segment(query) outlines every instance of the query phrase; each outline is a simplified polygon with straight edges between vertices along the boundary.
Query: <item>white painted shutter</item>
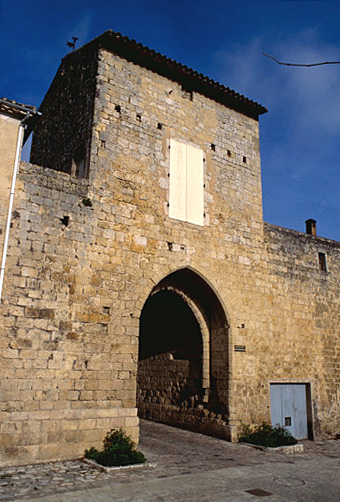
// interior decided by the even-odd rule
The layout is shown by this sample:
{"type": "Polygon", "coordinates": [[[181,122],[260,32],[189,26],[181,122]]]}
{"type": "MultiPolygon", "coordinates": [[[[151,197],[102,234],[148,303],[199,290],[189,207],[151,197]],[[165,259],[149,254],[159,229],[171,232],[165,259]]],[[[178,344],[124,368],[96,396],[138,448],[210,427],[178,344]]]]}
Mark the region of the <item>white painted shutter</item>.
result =
{"type": "Polygon", "coordinates": [[[186,162],[186,145],[175,140],[171,139],[170,142],[170,170],[169,217],[185,221],[186,221],[186,187],[187,183],[186,162]]]}
{"type": "Polygon", "coordinates": [[[203,226],[204,224],[204,177],[203,154],[202,150],[187,144],[187,192],[186,197],[187,201],[186,220],[191,223],[203,226]]]}

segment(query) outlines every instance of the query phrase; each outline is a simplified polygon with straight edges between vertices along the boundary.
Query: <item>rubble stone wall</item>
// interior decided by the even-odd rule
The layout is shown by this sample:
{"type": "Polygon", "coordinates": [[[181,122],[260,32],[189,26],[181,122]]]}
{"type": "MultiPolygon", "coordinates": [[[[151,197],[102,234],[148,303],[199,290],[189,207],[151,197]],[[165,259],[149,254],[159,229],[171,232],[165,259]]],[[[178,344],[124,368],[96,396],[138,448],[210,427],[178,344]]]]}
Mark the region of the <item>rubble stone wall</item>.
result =
{"type": "Polygon", "coordinates": [[[75,170],[74,157],[84,156],[84,170],[81,175],[86,178],[88,174],[88,162],[92,131],[93,110],[96,86],[97,62],[97,49],[91,46],[70,54],[64,58],[52,83],[39,109],[42,115],[39,119],[39,126],[34,129],[31,151],[30,161],[34,164],[69,173],[75,170]]]}
{"type": "Polygon", "coordinates": [[[173,358],[172,354],[168,353],[157,356],[153,356],[145,360],[139,361],[138,376],[137,382],[139,392],[138,401],[140,404],[147,403],[148,405],[157,404],[169,404],[180,407],[182,405],[190,406],[190,398],[198,400],[198,396],[201,384],[199,375],[192,373],[189,360],[177,360],[173,358]]]}

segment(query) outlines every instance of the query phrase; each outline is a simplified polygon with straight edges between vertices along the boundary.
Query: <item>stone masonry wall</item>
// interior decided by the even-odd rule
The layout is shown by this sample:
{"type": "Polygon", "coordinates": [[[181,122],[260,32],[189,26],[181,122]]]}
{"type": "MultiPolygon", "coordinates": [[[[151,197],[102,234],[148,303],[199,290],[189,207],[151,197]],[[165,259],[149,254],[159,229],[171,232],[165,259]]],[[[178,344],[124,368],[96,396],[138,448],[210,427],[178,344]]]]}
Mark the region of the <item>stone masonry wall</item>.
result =
{"type": "Polygon", "coordinates": [[[105,219],[105,209],[101,202],[89,199],[87,183],[59,172],[22,163],[19,176],[15,201],[16,212],[11,233],[1,311],[1,362],[0,366],[1,426],[0,458],[3,464],[23,463],[41,460],[72,457],[83,454],[84,449],[92,445],[98,445],[109,428],[123,426],[136,441],[138,437],[138,422],[135,401],[135,386],[137,338],[130,334],[132,324],[139,325],[128,313],[126,318],[115,321],[114,314],[121,285],[118,277],[112,277],[111,268],[116,266],[113,250],[107,246],[105,219]]]}
{"type": "Polygon", "coordinates": [[[272,338],[265,349],[268,354],[272,354],[276,348],[279,362],[270,378],[275,381],[285,380],[289,374],[290,381],[309,381],[311,385],[315,434],[330,435],[339,432],[340,422],[340,251],[340,243],[267,224],[265,233],[269,259],[269,282],[272,291],[270,308],[272,327],[272,338]],[[324,253],[326,257],[327,271],[319,270],[318,253],[324,253]]]}
{"type": "Polygon", "coordinates": [[[65,57],[39,109],[42,114],[38,124],[33,133],[30,161],[34,164],[71,173],[74,156],[85,155],[85,170],[82,176],[88,177],[88,160],[92,130],[93,107],[94,103],[97,68],[97,49],[92,46],[88,46],[65,57]]]}
{"type": "MultiPolygon", "coordinates": [[[[55,170],[22,163],[18,184],[1,313],[2,317],[1,358],[1,462],[9,464],[75,456],[91,445],[97,446],[108,428],[121,425],[137,439],[136,383],[140,315],[150,293],[174,271],[186,270],[199,278],[216,297],[213,303],[200,292],[189,291],[189,305],[195,305],[212,333],[216,320],[211,309],[217,302],[225,314],[226,324],[215,329],[210,365],[210,380],[225,374],[218,387],[228,422],[228,437],[235,439],[240,422],[257,423],[270,420],[270,382],[299,382],[311,383],[315,434],[333,432],[339,424],[339,244],[267,225],[263,231],[258,125],[256,121],[197,93],[190,98],[180,85],[102,49],[99,58],[93,121],[87,118],[92,125],[88,180],[78,180],[55,170]],[[203,227],[168,218],[170,138],[186,142],[204,150],[205,218],[203,227]],[[318,246],[326,250],[329,272],[321,273],[317,267],[318,246]]],[[[55,120],[59,127],[69,131],[71,116],[57,111],[59,95],[50,93],[45,101],[45,120],[55,120]]],[[[197,422],[203,422],[204,409],[197,409],[197,422]]],[[[174,419],[184,426],[184,420],[177,414],[174,419]]],[[[219,422],[222,436],[226,425],[219,422]]],[[[42,141],[42,156],[47,145],[42,141]]]]}
{"type": "Polygon", "coordinates": [[[190,406],[190,399],[198,401],[200,390],[200,375],[193,374],[190,370],[190,362],[187,360],[175,360],[170,352],[165,354],[157,355],[139,362],[138,377],[137,381],[139,390],[139,395],[138,400],[141,405],[146,402],[149,404],[170,404],[179,407],[186,402],[186,406],[190,406]]]}
{"type": "MultiPolygon", "coordinates": [[[[290,234],[281,233],[289,242],[283,247],[288,254],[284,259],[297,269],[300,280],[293,280],[263,239],[260,166],[257,122],[222,106],[196,93],[190,101],[179,85],[136,65],[127,62],[106,51],[102,51],[98,72],[98,85],[100,91],[95,104],[94,134],[91,163],[91,184],[103,187],[120,198],[121,206],[127,208],[132,219],[129,235],[139,256],[138,268],[135,260],[126,267],[126,273],[141,280],[153,284],[173,270],[188,266],[197,271],[213,286],[226,310],[229,323],[230,372],[229,423],[236,426],[240,421],[259,422],[270,419],[270,383],[277,381],[303,381],[312,384],[315,433],[325,433],[328,416],[323,410],[336,407],[337,397],[326,392],[327,382],[318,376],[325,372],[325,318],[315,306],[315,292],[323,304],[325,291],[317,268],[308,281],[304,277],[304,235],[300,234],[290,248],[290,234]],[[201,228],[168,218],[169,158],[168,145],[171,137],[196,145],[204,150],[205,158],[205,226],[201,228]],[[244,345],[246,352],[235,352],[235,345],[244,345]],[[314,345],[310,351],[311,337],[314,345]]],[[[337,251],[333,251],[335,266],[326,299],[331,318],[338,319],[338,290],[339,264],[337,251]]],[[[336,334],[330,344],[336,353],[339,341],[336,334]]],[[[312,240],[308,258],[316,253],[312,240]]],[[[128,221],[118,217],[117,222],[124,227],[128,221]]],[[[147,284],[143,299],[151,290],[147,284]]],[[[334,430],[338,422],[331,418],[334,430]]],[[[332,328],[338,334],[336,321],[332,328]]],[[[333,388],[338,378],[333,376],[333,388]]]]}
{"type": "MultiPolygon", "coordinates": [[[[172,271],[188,266],[203,276],[218,294],[227,310],[230,328],[230,344],[232,340],[232,332],[242,321],[245,312],[255,312],[258,299],[254,294],[255,286],[253,268],[262,261],[262,214],[258,122],[194,93],[192,101],[184,94],[180,85],[123,60],[106,51],[102,51],[98,71],[99,94],[96,99],[90,177],[91,186],[100,191],[110,204],[114,197],[115,226],[116,234],[121,236],[126,279],[135,293],[137,281],[143,286],[141,308],[154,285],[172,271]],[[201,227],[168,218],[169,182],[169,146],[170,138],[186,141],[203,149],[205,158],[205,226],[201,227]]],[[[225,377],[228,382],[227,369],[223,367],[225,377]]],[[[231,401],[235,397],[231,391],[231,401]]]]}
{"type": "MultiPolygon", "coordinates": [[[[239,288],[239,277],[252,288],[254,282],[251,263],[261,261],[262,219],[258,126],[256,121],[195,94],[192,102],[183,95],[181,86],[103,51],[100,62],[95,105],[89,184],[53,170],[23,165],[14,206],[19,215],[13,226],[2,309],[5,335],[2,340],[4,361],[2,385],[8,387],[4,396],[2,431],[2,460],[8,463],[72,455],[99,441],[112,423],[123,423],[137,437],[135,401],[138,348],[139,318],[144,304],[153,287],[168,274],[184,267],[190,267],[204,277],[232,313],[228,318],[234,329],[247,302],[239,302],[233,283],[239,288]],[[168,218],[168,199],[169,141],[172,136],[199,146],[205,153],[205,201],[206,223],[203,228],[168,218]]],[[[59,97],[50,95],[45,106],[56,111],[59,97]]],[[[225,371],[216,359],[213,369],[220,372],[225,371]]],[[[62,125],[62,118],[53,113],[50,118],[62,125]]]]}
{"type": "Polygon", "coordinates": [[[202,399],[201,377],[193,370],[188,359],[176,360],[171,353],[165,353],[139,361],[137,377],[137,400],[138,412],[140,417],[181,427],[199,432],[224,438],[230,440],[230,431],[225,417],[209,408],[208,398],[205,403],[202,399]]]}

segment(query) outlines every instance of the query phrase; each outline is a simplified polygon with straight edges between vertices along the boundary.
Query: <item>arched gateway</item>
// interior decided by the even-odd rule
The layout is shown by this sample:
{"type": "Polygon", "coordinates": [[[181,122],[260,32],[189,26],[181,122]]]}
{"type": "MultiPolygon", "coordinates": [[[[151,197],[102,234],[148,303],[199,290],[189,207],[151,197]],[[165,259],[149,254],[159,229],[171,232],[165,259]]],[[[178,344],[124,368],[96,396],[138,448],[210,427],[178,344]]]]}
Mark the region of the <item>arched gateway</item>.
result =
{"type": "Polygon", "coordinates": [[[171,424],[194,430],[228,438],[228,375],[229,371],[228,356],[228,324],[224,309],[216,294],[206,280],[188,267],[172,273],[160,281],[152,290],[144,305],[140,319],[139,358],[137,380],[137,404],[140,417],[171,424]]]}

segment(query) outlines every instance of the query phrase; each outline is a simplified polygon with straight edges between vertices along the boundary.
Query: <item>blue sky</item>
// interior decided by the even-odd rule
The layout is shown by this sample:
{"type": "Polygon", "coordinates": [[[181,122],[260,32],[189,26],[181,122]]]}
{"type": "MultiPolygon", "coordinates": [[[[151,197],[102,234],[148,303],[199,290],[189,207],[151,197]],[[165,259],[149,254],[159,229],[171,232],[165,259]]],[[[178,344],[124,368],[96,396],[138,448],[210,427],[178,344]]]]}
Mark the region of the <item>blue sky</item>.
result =
{"type": "Polygon", "coordinates": [[[260,117],[260,128],[264,213],[265,221],[304,232],[304,221],[309,218],[317,219],[319,236],[340,241],[340,65],[305,68],[280,66],[262,55],[263,50],[284,61],[310,63],[328,60],[340,61],[340,1],[308,1],[278,0],[267,1],[219,0],[174,0],[168,1],[136,0],[0,0],[0,96],[39,106],[56,72],[62,58],[69,51],[65,43],[73,36],[79,37],[78,46],[82,45],[108,29],[113,29],[215,79],[267,107],[270,113],[260,117]]]}

